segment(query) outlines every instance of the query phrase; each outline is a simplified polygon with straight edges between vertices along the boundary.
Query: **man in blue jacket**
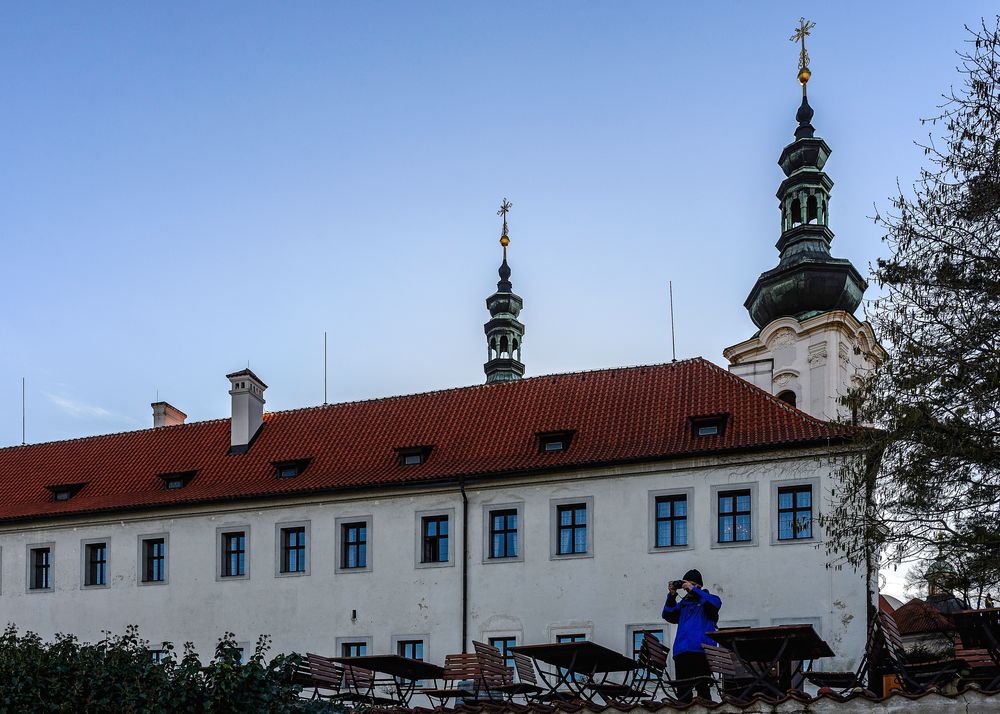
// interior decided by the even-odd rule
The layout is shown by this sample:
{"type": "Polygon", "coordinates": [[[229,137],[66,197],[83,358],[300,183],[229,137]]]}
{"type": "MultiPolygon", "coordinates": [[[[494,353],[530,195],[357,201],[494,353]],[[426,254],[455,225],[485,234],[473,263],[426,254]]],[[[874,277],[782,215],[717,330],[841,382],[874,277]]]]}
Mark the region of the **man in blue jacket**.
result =
{"type": "Polygon", "coordinates": [[[669,592],[661,616],[668,622],[677,625],[673,651],[676,679],[681,681],[677,689],[678,697],[681,701],[690,702],[692,698],[692,689],[697,688],[698,697],[710,699],[711,672],[701,644],[717,644],[705,634],[717,629],[718,614],[722,604],[721,599],[704,588],[701,574],[696,568],[685,573],[681,587],[687,593],[679,602],[673,580],[668,585],[669,592]]]}

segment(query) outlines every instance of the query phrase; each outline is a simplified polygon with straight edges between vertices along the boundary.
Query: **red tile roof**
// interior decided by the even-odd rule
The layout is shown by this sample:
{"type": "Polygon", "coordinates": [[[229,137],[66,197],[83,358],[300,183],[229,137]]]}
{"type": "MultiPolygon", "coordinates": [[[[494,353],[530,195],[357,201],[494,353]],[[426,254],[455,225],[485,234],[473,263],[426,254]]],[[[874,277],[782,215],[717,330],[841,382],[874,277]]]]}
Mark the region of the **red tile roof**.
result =
{"type": "Polygon", "coordinates": [[[469,478],[747,450],[775,449],[822,444],[848,438],[848,430],[808,416],[702,358],[674,363],[537,377],[525,380],[265,414],[264,425],[246,454],[229,455],[229,419],[224,419],[72,440],[0,449],[0,521],[103,511],[425,482],[440,479],[469,478]],[[724,434],[699,438],[692,435],[690,416],[729,413],[724,434]],[[537,432],[575,430],[570,447],[565,452],[539,453],[537,432]],[[401,467],[396,448],[433,444],[429,459],[422,465],[401,467]],[[273,462],[311,458],[308,468],[297,478],[276,480],[273,462]],[[198,470],[187,487],[168,492],[158,474],[198,470]],[[69,501],[55,501],[47,486],[86,483],[69,501]]]}
{"type": "Polygon", "coordinates": [[[894,614],[900,634],[904,635],[939,632],[948,633],[955,629],[951,622],[938,610],[923,600],[914,598],[895,610],[894,614]]]}

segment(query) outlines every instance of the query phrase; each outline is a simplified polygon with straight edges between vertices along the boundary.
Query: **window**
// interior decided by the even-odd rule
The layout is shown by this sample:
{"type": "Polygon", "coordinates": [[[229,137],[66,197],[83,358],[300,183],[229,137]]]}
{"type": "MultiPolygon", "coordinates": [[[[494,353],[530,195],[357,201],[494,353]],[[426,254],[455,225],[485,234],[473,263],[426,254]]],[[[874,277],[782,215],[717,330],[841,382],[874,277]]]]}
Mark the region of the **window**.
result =
{"type": "Polygon", "coordinates": [[[107,544],[104,542],[89,543],[84,546],[85,558],[85,568],[84,585],[88,587],[104,586],[107,585],[107,544]]]}
{"type": "Polygon", "coordinates": [[[363,569],[367,567],[367,522],[341,523],[341,569],[363,569]]]}
{"type": "Polygon", "coordinates": [[[696,416],[689,417],[692,429],[692,433],[695,438],[699,438],[720,435],[724,433],[729,416],[728,412],[720,414],[696,416]]]}
{"type": "Polygon", "coordinates": [[[246,577],[246,531],[241,531],[221,532],[221,577],[246,577]]]}
{"type": "Polygon", "coordinates": [[[55,501],[67,501],[77,494],[86,484],[84,483],[78,483],[76,484],[68,484],[48,486],[47,488],[55,501]]]}
{"type": "Polygon", "coordinates": [[[304,471],[311,461],[310,459],[299,459],[295,460],[276,462],[272,463],[275,468],[275,477],[279,479],[284,479],[297,477],[304,471]]]}
{"type": "Polygon", "coordinates": [[[52,546],[30,548],[29,554],[29,589],[34,590],[52,590],[52,546]]]}
{"type": "Polygon", "coordinates": [[[812,488],[809,484],[804,486],[783,487],[778,489],[778,540],[787,540],[808,539],[812,537],[812,488]]]}
{"type": "Polygon", "coordinates": [[[738,542],[751,542],[751,491],[749,490],[724,491],[718,492],[718,539],[719,543],[738,542]]]}
{"type": "Polygon", "coordinates": [[[515,558],[519,555],[518,532],[518,513],[517,509],[490,510],[489,515],[490,522],[489,533],[490,538],[489,555],[490,559],[509,558],[515,558]]]}
{"type": "Polygon", "coordinates": [[[659,642],[663,642],[663,629],[632,629],[632,658],[638,661],[643,639],[647,633],[655,637],[659,642]]]}
{"type": "Polygon", "coordinates": [[[574,430],[563,430],[561,431],[539,432],[536,435],[539,441],[539,451],[544,453],[563,451],[569,448],[571,440],[575,432],[574,430]]]}
{"type": "Polygon", "coordinates": [[[399,448],[395,449],[401,466],[413,466],[425,463],[428,459],[433,448],[433,445],[419,445],[417,446],[399,448]]]}
{"type": "Polygon", "coordinates": [[[150,660],[155,663],[162,663],[169,655],[168,650],[162,649],[151,649],[147,650],[150,660]]]}
{"type": "MultiPolygon", "coordinates": [[[[663,628],[646,626],[629,627],[632,658],[639,662],[643,639],[647,633],[656,638],[656,640],[662,643],[664,638],[663,628]]],[[[648,672],[643,668],[639,668],[636,672],[636,678],[641,679],[646,677],[648,672]]]]}
{"type": "Polygon", "coordinates": [[[145,538],[141,542],[142,563],[141,568],[141,581],[145,583],[161,583],[166,581],[166,539],[162,537],[145,538]]]}
{"type": "Polygon", "coordinates": [[[441,563],[449,561],[449,544],[448,540],[449,520],[448,515],[436,515],[422,517],[422,563],[441,563]]]}
{"type": "Polygon", "coordinates": [[[557,509],[558,525],[558,543],[557,554],[562,555],[587,553],[587,504],[583,503],[558,505],[557,509]]]}
{"type": "Polygon", "coordinates": [[[655,526],[656,534],[655,547],[660,548],[667,547],[684,546],[688,545],[687,532],[688,515],[687,508],[687,498],[686,494],[658,496],[655,501],[655,526]]]}
{"type": "Polygon", "coordinates": [[[492,646],[497,648],[501,653],[507,666],[513,668],[515,667],[513,654],[510,649],[515,646],[517,642],[515,637],[500,636],[502,637],[490,637],[488,643],[492,646]]]}
{"type": "Polygon", "coordinates": [[[281,528],[281,544],[280,573],[302,573],[306,571],[306,528],[301,526],[281,528]]]}
{"type": "Polygon", "coordinates": [[[196,474],[194,469],[189,471],[163,473],[159,474],[159,478],[161,479],[166,490],[175,490],[183,488],[189,484],[196,474]]]}
{"type": "Polygon", "coordinates": [[[399,640],[397,643],[397,654],[403,657],[423,661],[424,657],[424,642],[421,640],[399,640]]]}
{"type": "Polygon", "coordinates": [[[361,641],[356,641],[352,642],[341,642],[341,656],[346,657],[350,657],[365,656],[367,651],[367,642],[361,641]]]}
{"type": "Polygon", "coordinates": [[[796,403],[797,401],[795,392],[790,390],[781,391],[777,396],[778,399],[793,407],[796,407],[796,403]]]}

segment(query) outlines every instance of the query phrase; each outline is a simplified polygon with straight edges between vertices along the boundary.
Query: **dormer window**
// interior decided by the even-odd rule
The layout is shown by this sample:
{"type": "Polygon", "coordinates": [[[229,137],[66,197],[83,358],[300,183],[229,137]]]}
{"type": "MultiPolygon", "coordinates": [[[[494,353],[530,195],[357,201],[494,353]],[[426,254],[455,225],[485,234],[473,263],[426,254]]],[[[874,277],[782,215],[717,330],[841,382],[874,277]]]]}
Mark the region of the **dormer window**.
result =
{"type": "Polygon", "coordinates": [[[426,462],[433,448],[433,445],[419,445],[417,446],[397,448],[395,450],[398,455],[400,466],[413,466],[422,464],[426,462]]]}
{"type": "Polygon", "coordinates": [[[66,484],[49,486],[47,487],[55,501],[68,501],[80,491],[86,484],[84,483],[77,483],[75,484],[66,484]]]}
{"type": "Polygon", "coordinates": [[[539,451],[542,453],[550,453],[564,451],[569,448],[570,443],[575,431],[573,430],[562,430],[558,431],[540,432],[536,434],[538,441],[539,451]]]}
{"type": "Polygon", "coordinates": [[[703,438],[707,437],[720,436],[724,433],[729,417],[729,413],[723,413],[719,414],[694,416],[689,418],[692,430],[692,435],[696,438],[703,438]]]}
{"type": "Polygon", "coordinates": [[[294,478],[300,475],[310,463],[311,459],[299,459],[277,462],[273,464],[276,470],[275,475],[277,479],[285,479],[294,478]]]}
{"type": "Polygon", "coordinates": [[[166,490],[176,490],[186,487],[195,476],[197,472],[196,470],[191,470],[187,471],[160,473],[159,478],[161,479],[166,490]]]}

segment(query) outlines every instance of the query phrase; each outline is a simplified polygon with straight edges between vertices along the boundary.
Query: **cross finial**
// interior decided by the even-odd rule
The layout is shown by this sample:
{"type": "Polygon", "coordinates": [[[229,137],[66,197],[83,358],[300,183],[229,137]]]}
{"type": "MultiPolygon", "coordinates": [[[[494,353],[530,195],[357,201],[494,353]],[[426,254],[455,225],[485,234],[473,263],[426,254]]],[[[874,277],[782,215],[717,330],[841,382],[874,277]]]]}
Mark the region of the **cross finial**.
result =
{"type": "Polygon", "coordinates": [[[509,243],[507,220],[507,215],[513,204],[505,197],[502,202],[497,214],[503,217],[502,233],[500,241],[505,253],[506,248],[509,243]]]}
{"type": "Polygon", "coordinates": [[[796,29],[794,33],[789,39],[793,42],[801,42],[801,47],[799,55],[798,72],[798,78],[803,87],[805,93],[805,86],[811,76],[811,72],[808,67],[810,59],[805,46],[805,38],[811,35],[811,30],[816,26],[815,22],[807,21],[804,17],[800,17],[799,25],[796,29]]]}

